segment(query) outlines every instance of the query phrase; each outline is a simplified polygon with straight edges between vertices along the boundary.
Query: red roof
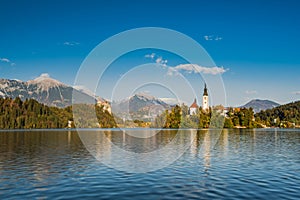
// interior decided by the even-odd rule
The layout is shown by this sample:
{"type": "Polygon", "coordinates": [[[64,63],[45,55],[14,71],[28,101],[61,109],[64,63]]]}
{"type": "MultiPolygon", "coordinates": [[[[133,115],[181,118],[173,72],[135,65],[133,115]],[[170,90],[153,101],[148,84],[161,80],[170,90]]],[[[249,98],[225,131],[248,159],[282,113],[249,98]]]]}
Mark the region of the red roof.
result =
{"type": "Polygon", "coordinates": [[[196,102],[196,98],[193,103],[190,107],[191,108],[198,108],[198,106],[196,102]]]}

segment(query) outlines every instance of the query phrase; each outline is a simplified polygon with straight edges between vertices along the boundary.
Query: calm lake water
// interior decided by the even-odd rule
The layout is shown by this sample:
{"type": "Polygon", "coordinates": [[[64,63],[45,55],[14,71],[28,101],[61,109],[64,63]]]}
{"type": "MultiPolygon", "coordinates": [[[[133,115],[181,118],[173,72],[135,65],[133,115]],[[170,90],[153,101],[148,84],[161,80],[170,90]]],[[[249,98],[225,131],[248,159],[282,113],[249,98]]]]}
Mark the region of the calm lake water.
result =
{"type": "Polygon", "coordinates": [[[194,131],[186,130],[179,132],[168,130],[155,134],[148,138],[136,137],[138,135],[147,135],[150,131],[136,130],[133,135],[123,131],[111,130],[98,131],[94,130],[80,133],[80,137],[76,131],[64,131],[60,130],[46,131],[0,131],[0,199],[77,199],[82,198],[89,199],[300,199],[300,130],[266,129],[244,130],[228,130],[218,131],[208,130],[194,131]],[[145,155],[165,146],[169,146],[166,150],[170,151],[167,157],[159,156],[166,161],[174,154],[178,156],[180,151],[184,149],[182,144],[189,144],[184,153],[172,164],[159,168],[164,162],[152,163],[153,167],[159,169],[145,173],[135,173],[129,170],[135,169],[139,172],[144,161],[146,170],[149,165],[149,160],[140,161],[140,156],[136,159],[122,156],[112,157],[113,161],[108,167],[106,162],[99,162],[103,159],[108,159],[113,153],[113,146],[138,155],[145,155]],[[105,143],[103,138],[109,138],[112,144],[105,143]],[[94,138],[88,141],[83,137],[89,137],[94,138]],[[90,144],[87,149],[85,142],[90,144]],[[118,170],[113,166],[120,166],[118,170]],[[178,137],[175,143],[171,142],[178,137]],[[80,138],[85,139],[83,143],[80,138]]]}

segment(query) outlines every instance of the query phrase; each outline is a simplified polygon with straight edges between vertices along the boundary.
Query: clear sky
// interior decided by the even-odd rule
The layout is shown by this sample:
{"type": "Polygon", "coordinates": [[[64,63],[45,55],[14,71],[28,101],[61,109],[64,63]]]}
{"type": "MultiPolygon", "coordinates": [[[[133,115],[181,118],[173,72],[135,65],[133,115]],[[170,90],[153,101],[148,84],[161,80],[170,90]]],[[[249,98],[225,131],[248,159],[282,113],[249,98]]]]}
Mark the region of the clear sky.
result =
{"type": "MultiPolygon", "coordinates": [[[[179,1],[139,0],[79,1],[64,1],[0,0],[0,78],[27,80],[37,77],[43,73],[48,73],[52,77],[68,84],[73,85],[76,74],[83,60],[94,47],[109,37],[126,30],[142,27],[162,27],[172,29],[183,33],[191,37],[204,47],[216,64],[216,66],[222,66],[226,70],[222,74],[227,96],[227,104],[231,106],[241,105],[254,98],[267,99],[273,100],[281,104],[299,100],[300,96],[300,53],[299,49],[300,41],[300,1],[282,0],[247,0],[243,1],[205,0],[183,0],[179,1]]],[[[126,66],[125,71],[129,69],[130,62],[140,64],[154,62],[160,57],[168,61],[168,65],[175,67],[184,62],[169,53],[150,51],[149,49],[142,52],[138,52],[126,60],[127,65],[123,63],[117,66],[126,66]],[[157,57],[153,59],[144,56],[154,52],[157,57]]],[[[107,74],[109,80],[109,75],[119,77],[120,69],[107,74]]],[[[193,100],[193,96],[184,100],[190,104],[193,100]]],[[[202,92],[203,85],[200,85],[198,90],[202,92]]]]}

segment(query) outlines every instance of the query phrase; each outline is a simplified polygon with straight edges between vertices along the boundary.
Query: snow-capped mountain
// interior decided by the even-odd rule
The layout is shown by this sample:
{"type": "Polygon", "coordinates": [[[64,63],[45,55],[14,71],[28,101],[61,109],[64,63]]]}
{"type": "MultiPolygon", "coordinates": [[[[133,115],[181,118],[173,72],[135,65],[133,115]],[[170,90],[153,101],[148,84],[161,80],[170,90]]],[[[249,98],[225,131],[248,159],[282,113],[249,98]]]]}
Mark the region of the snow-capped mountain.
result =
{"type": "MultiPolygon", "coordinates": [[[[89,95],[63,83],[50,77],[48,74],[42,74],[41,76],[33,80],[28,80],[30,81],[25,82],[18,80],[0,79],[0,97],[5,98],[14,98],[19,97],[23,100],[28,99],[34,99],[40,102],[49,106],[64,107],[68,106],[72,104],[72,97],[73,89],[76,94],[76,99],[82,99],[82,102],[84,102],[88,99],[91,103],[95,99],[89,95]]],[[[80,103],[80,100],[77,102],[80,103]]]]}

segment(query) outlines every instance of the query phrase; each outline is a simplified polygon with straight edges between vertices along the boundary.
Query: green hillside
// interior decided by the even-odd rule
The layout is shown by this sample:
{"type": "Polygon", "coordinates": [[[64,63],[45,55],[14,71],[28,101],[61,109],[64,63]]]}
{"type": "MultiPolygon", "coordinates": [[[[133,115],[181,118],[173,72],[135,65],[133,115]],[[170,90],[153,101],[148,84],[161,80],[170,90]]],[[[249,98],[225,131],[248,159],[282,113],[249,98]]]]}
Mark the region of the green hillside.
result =
{"type": "MultiPolygon", "coordinates": [[[[0,129],[27,129],[34,128],[38,129],[47,128],[64,128],[68,127],[68,121],[72,121],[72,126],[74,128],[72,107],[70,106],[65,108],[49,107],[40,103],[35,100],[31,99],[23,101],[18,97],[14,99],[6,98],[0,98],[0,129]]],[[[101,107],[93,105],[80,105],[81,109],[77,109],[77,114],[83,117],[76,121],[76,127],[82,128],[115,127],[116,125],[113,116],[106,111],[101,107]],[[86,111],[96,111],[97,120],[92,120],[85,116],[86,111]]]]}
{"type": "Polygon", "coordinates": [[[278,127],[286,128],[299,127],[300,125],[300,101],[296,101],[298,102],[294,102],[276,107],[272,109],[265,110],[260,112],[255,115],[257,121],[269,127],[273,127],[271,126],[278,127]]]}

